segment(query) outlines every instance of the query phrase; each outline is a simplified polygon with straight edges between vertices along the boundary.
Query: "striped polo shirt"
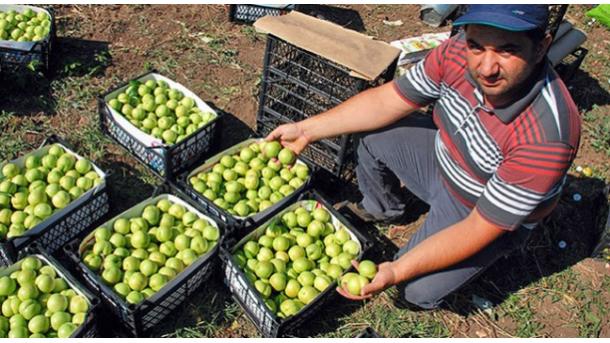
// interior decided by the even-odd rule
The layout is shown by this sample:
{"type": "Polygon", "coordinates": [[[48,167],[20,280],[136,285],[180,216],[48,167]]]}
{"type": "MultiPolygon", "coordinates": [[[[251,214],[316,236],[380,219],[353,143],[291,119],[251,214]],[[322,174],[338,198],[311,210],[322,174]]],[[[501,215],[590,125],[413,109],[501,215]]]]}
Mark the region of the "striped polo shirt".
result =
{"type": "Polygon", "coordinates": [[[489,108],[485,104],[482,92],[467,70],[465,37],[463,33],[446,41],[440,46],[430,52],[427,57],[394,82],[395,89],[406,102],[418,107],[425,106],[434,102],[433,120],[438,128],[434,148],[440,171],[449,190],[468,207],[477,209],[482,216],[492,223],[506,230],[513,230],[521,225],[531,228],[555,207],[566,179],[566,173],[576,155],[579,144],[581,127],[579,113],[565,85],[547,61],[523,96],[504,108],[489,108]]]}

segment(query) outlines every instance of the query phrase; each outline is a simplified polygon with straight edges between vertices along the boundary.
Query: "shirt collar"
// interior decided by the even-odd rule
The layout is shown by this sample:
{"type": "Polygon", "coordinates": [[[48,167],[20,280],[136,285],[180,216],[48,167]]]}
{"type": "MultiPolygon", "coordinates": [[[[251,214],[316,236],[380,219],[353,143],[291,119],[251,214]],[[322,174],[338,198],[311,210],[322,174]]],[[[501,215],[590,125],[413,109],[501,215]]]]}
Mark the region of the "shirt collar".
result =
{"type": "Polygon", "coordinates": [[[468,71],[466,73],[466,79],[472,84],[475,89],[474,93],[479,105],[487,111],[492,112],[505,124],[512,122],[523,110],[528,107],[540,92],[544,86],[549,68],[549,61],[545,60],[542,69],[534,80],[529,91],[511,104],[505,107],[501,107],[490,109],[484,105],[484,100],[482,92],[479,87],[468,71]]]}

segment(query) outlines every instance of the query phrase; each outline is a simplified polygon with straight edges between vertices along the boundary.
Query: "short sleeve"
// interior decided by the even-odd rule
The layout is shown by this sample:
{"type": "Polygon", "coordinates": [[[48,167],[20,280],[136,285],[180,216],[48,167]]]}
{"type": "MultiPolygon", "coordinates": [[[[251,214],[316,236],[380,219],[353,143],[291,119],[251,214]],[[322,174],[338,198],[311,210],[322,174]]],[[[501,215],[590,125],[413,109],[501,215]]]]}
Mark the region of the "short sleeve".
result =
{"type": "Polygon", "coordinates": [[[440,86],[442,79],[442,72],[444,57],[444,52],[453,40],[448,38],[444,43],[430,51],[425,58],[410,69],[403,75],[395,80],[395,88],[404,100],[418,107],[423,107],[437,100],[440,96],[440,86]]]}
{"type": "Polygon", "coordinates": [[[576,149],[567,144],[559,142],[549,142],[551,143],[521,145],[510,152],[487,183],[483,192],[476,205],[478,212],[490,222],[506,230],[515,230],[537,208],[546,201],[555,198],[561,190],[564,182],[566,173],[574,158],[576,149]]]}

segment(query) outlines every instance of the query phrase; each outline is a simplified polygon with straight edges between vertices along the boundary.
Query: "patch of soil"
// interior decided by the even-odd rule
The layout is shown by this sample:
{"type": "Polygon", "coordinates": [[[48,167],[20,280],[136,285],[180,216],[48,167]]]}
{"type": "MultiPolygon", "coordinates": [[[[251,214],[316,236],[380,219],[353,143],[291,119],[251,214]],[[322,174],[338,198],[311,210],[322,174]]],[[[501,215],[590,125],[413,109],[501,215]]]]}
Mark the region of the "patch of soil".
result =
{"type": "Polygon", "coordinates": [[[536,314],[536,320],[544,326],[543,331],[545,335],[558,338],[571,337],[577,337],[579,334],[578,329],[573,326],[569,319],[574,314],[560,301],[553,302],[550,297],[546,296],[537,307],[539,310],[536,314]]]}

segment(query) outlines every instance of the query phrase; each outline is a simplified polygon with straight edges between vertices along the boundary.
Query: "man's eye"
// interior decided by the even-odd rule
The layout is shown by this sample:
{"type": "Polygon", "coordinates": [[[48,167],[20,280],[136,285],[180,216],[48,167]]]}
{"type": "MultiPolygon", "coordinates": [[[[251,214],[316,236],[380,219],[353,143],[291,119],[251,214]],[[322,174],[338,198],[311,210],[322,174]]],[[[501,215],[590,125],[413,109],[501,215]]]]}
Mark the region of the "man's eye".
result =
{"type": "Polygon", "coordinates": [[[483,49],[479,46],[475,45],[473,45],[472,44],[468,46],[468,49],[474,52],[481,52],[482,50],[483,49]]]}

